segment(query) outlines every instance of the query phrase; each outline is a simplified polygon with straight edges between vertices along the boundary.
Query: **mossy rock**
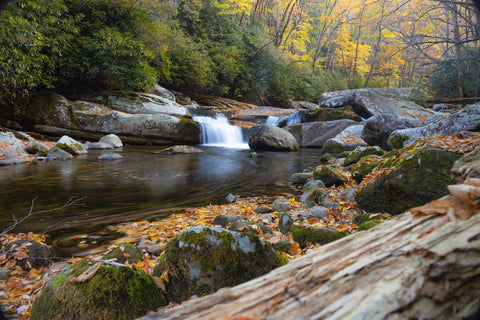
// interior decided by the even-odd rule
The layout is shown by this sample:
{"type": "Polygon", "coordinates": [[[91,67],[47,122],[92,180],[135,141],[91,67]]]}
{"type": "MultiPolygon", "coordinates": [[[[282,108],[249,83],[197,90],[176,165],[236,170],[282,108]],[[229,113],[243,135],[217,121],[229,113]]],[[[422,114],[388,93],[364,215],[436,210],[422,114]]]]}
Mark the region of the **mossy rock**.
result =
{"type": "Polygon", "coordinates": [[[336,173],[335,169],[330,166],[322,165],[316,167],[313,176],[315,180],[320,180],[324,183],[326,187],[329,187],[334,185],[338,186],[342,185],[346,182],[344,178],[337,173],[336,173]]]}
{"type": "Polygon", "coordinates": [[[212,223],[214,225],[218,225],[224,228],[225,228],[230,225],[234,222],[242,220],[246,220],[246,218],[245,216],[233,215],[217,215],[214,219],[212,223]]]}
{"type": "Polygon", "coordinates": [[[301,247],[306,247],[308,242],[323,244],[326,244],[332,242],[345,236],[346,234],[333,229],[328,228],[324,227],[319,227],[306,224],[293,224],[292,229],[292,234],[294,241],[298,242],[301,247]]]}
{"type": "Polygon", "coordinates": [[[320,180],[311,180],[307,185],[304,190],[304,192],[300,198],[300,202],[304,203],[304,207],[313,207],[321,203],[325,198],[328,192],[324,189],[326,185],[320,180]]]}
{"type": "Polygon", "coordinates": [[[81,282],[71,282],[73,278],[80,275],[95,264],[95,262],[82,261],[66,267],[45,285],[40,296],[34,302],[31,312],[31,320],[51,320],[76,319],[83,320],[94,319],[103,320],[134,319],[144,315],[149,311],[157,308],[166,305],[165,299],[152,278],[141,270],[127,267],[112,263],[103,263],[91,279],[81,282]]]}
{"type": "Polygon", "coordinates": [[[373,146],[375,147],[358,147],[354,150],[349,153],[345,158],[344,165],[347,166],[356,163],[363,158],[370,155],[374,155],[381,156],[385,154],[385,150],[384,152],[380,147],[377,146],[373,146]]]}
{"type": "Polygon", "coordinates": [[[353,110],[351,106],[341,108],[328,108],[322,107],[315,109],[306,111],[306,113],[304,122],[321,122],[338,120],[343,119],[348,119],[356,121],[361,121],[361,119],[353,110]]]}
{"type": "Polygon", "coordinates": [[[86,154],[88,152],[81,143],[67,136],[62,136],[56,143],[54,147],[56,147],[61,149],[67,152],[72,155],[86,154]]]}
{"type": "Polygon", "coordinates": [[[291,214],[287,212],[283,212],[279,217],[278,227],[281,233],[284,234],[291,232],[291,229],[294,222],[292,218],[291,219],[291,214]]]}
{"type": "Polygon", "coordinates": [[[325,153],[329,153],[333,155],[338,156],[344,152],[347,151],[352,151],[358,146],[355,144],[349,144],[341,143],[337,141],[334,139],[330,139],[323,144],[321,152],[325,154],[325,153]]]}
{"type": "Polygon", "coordinates": [[[281,239],[278,243],[272,244],[272,247],[277,251],[283,252],[287,252],[289,251],[291,247],[291,243],[287,240],[283,239],[281,239]]]}
{"type": "Polygon", "coordinates": [[[373,220],[368,220],[361,223],[358,227],[361,231],[370,229],[382,223],[384,221],[380,219],[371,219],[373,220]]]}
{"type": "Polygon", "coordinates": [[[358,183],[360,183],[366,175],[367,175],[371,172],[382,163],[382,158],[379,157],[374,155],[370,155],[363,158],[358,162],[352,166],[351,173],[352,176],[354,180],[358,183]]]}
{"type": "Polygon", "coordinates": [[[32,268],[48,267],[53,261],[52,258],[55,257],[55,252],[53,248],[41,242],[32,240],[17,240],[6,245],[5,248],[4,253],[6,253],[8,257],[12,256],[17,262],[16,264],[24,270],[29,270],[32,268]],[[26,253],[27,257],[24,258],[26,253]]]}
{"type": "Polygon", "coordinates": [[[231,226],[229,230],[244,233],[252,233],[258,235],[260,234],[260,229],[262,234],[271,234],[272,232],[271,227],[268,226],[263,224],[253,222],[241,221],[236,221],[231,224],[231,226]]]}
{"type": "Polygon", "coordinates": [[[454,161],[460,158],[459,154],[448,152],[440,149],[432,148],[421,148],[406,156],[396,162],[392,161],[391,163],[395,170],[386,175],[381,176],[371,184],[358,192],[355,198],[362,209],[368,212],[386,212],[394,215],[399,214],[412,207],[419,206],[448,194],[447,185],[456,183],[449,174],[454,162],[454,161]]]}
{"type": "Polygon", "coordinates": [[[166,286],[168,300],[177,302],[186,300],[194,295],[199,296],[210,293],[224,287],[237,285],[264,274],[285,263],[279,258],[269,243],[265,242],[255,235],[248,233],[243,234],[220,228],[204,227],[193,227],[185,230],[170,240],[165,247],[164,254],[154,270],[154,275],[161,275],[164,271],[168,271],[169,281],[166,286]]]}
{"type": "Polygon", "coordinates": [[[143,255],[141,250],[134,245],[130,243],[120,244],[120,245],[102,258],[105,260],[111,260],[123,264],[127,261],[131,264],[136,263],[142,259],[143,255]]]}

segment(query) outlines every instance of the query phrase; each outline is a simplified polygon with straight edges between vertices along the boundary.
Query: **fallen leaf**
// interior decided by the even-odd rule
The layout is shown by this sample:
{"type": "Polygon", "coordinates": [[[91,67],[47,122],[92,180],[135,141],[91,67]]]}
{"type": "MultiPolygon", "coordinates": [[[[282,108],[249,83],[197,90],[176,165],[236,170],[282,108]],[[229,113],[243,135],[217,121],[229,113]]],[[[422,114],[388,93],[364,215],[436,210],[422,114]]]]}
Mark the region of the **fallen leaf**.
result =
{"type": "Polygon", "coordinates": [[[74,278],[71,279],[70,282],[85,282],[91,279],[95,275],[98,270],[103,264],[103,262],[98,262],[89,268],[84,272],[78,276],[74,278]]]}

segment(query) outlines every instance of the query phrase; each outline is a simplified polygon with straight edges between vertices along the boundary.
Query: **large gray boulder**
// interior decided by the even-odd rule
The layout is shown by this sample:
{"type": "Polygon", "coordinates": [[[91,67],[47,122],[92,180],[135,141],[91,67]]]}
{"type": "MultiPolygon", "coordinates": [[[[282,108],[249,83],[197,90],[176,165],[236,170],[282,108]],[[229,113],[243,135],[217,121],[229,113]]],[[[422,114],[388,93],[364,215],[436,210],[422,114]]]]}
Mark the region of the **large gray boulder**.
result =
{"type": "Polygon", "coordinates": [[[84,154],[88,153],[87,149],[83,146],[83,144],[75,140],[70,137],[65,135],[66,136],[62,136],[55,144],[54,147],[60,148],[61,149],[71,154],[72,155],[77,155],[84,154]]]}
{"type": "Polygon", "coordinates": [[[24,115],[22,120],[32,123],[39,124],[62,127],[71,127],[72,121],[70,114],[69,100],[62,96],[52,92],[40,92],[31,97],[30,104],[24,111],[24,115]]]}
{"type": "Polygon", "coordinates": [[[312,122],[289,126],[284,129],[289,132],[295,137],[300,147],[318,148],[322,148],[326,141],[334,137],[348,127],[354,125],[358,125],[359,123],[351,120],[341,119],[342,120],[337,120],[325,122],[312,122]]]}
{"type": "Polygon", "coordinates": [[[418,119],[402,117],[392,113],[382,113],[371,117],[366,121],[362,133],[362,138],[369,144],[373,146],[378,146],[385,150],[390,150],[393,148],[388,145],[388,138],[393,131],[403,129],[420,127],[424,125],[418,119]]]}
{"type": "Polygon", "coordinates": [[[391,145],[395,148],[401,148],[407,144],[414,142],[418,138],[426,136],[445,135],[455,135],[464,131],[480,132],[480,102],[471,106],[467,107],[440,120],[422,127],[411,129],[396,130],[392,132],[388,140],[391,145]]]}
{"type": "Polygon", "coordinates": [[[166,143],[170,142],[179,142],[200,143],[200,128],[197,123],[189,119],[180,119],[171,115],[161,114],[131,114],[113,110],[87,102],[77,102],[72,105],[72,112],[73,118],[78,127],[83,130],[96,132],[113,133],[119,135],[126,135],[142,137],[163,139],[166,143]]]}
{"type": "Polygon", "coordinates": [[[26,152],[21,144],[21,140],[16,138],[13,133],[9,132],[0,132],[0,166],[4,165],[26,163],[35,159],[26,152]]]}
{"type": "Polygon", "coordinates": [[[168,300],[177,302],[186,300],[195,295],[199,296],[210,293],[224,287],[237,285],[264,274],[282,265],[286,262],[277,256],[271,245],[252,234],[242,234],[221,228],[205,227],[192,227],[183,231],[169,241],[165,247],[165,251],[159,263],[154,270],[154,274],[159,276],[167,272],[169,281],[166,285],[167,296],[168,300]]]}
{"type": "Polygon", "coordinates": [[[322,94],[319,98],[319,105],[327,107],[335,108],[351,106],[358,115],[366,119],[377,114],[384,113],[393,113],[401,116],[422,119],[428,118],[434,112],[424,108],[414,102],[405,99],[413,100],[415,89],[408,88],[390,89],[368,88],[362,89],[354,89],[335,92],[330,92],[322,94]]]}
{"type": "Polygon", "coordinates": [[[160,86],[161,85],[155,84],[154,89],[151,93],[171,101],[176,102],[176,98],[174,93],[167,89],[160,86]]]}
{"type": "Polygon", "coordinates": [[[249,146],[252,150],[269,151],[294,151],[298,150],[299,146],[295,138],[287,131],[283,129],[270,125],[254,126],[249,130],[248,137],[248,142],[249,146]]]}
{"type": "Polygon", "coordinates": [[[358,147],[366,146],[368,145],[362,138],[362,132],[364,128],[364,125],[354,125],[348,127],[334,137],[326,141],[322,148],[322,152],[323,154],[327,153],[338,156],[340,154],[345,151],[351,151],[358,147]]]}
{"type": "Polygon", "coordinates": [[[296,111],[294,110],[288,110],[280,108],[261,106],[254,108],[246,108],[237,110],[232,116],[231,119],[234,120],[248,121],[258,123],[265,123],[266,119],[270,116],[274,115],[280,117],[284,116],[287,117],[296,111]]]}
{"type": "Polygon", "coordinates": [[[105,136],[104,136],[99,139],[99,143],[105,143],[109,144],[114,148],[118,148],[123,147],[123,144],[121,140],[117,135],[113,134],[109,134],[105,136]]]}

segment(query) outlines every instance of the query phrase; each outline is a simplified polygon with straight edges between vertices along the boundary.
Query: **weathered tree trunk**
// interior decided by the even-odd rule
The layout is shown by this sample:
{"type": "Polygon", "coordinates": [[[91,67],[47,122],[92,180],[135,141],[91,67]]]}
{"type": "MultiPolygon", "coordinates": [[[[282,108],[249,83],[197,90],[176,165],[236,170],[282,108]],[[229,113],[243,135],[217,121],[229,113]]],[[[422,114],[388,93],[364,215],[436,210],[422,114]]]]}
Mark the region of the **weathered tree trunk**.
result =
{"type": "Polygon", "coordinates": [[[480,309],[480,213],[465,221],[449,222],[429,232],[430,228],[445,218],[437,215],[433,216],[415,217],[408,212],[373,229],[355,234],[336,241],[261,277],[235,287],[222,289],[211,295],[191,300],[173,308],[167,308],[145,316],[142,320],[167,319],[311,319],[462,319],[477,316],[480,309]]]}

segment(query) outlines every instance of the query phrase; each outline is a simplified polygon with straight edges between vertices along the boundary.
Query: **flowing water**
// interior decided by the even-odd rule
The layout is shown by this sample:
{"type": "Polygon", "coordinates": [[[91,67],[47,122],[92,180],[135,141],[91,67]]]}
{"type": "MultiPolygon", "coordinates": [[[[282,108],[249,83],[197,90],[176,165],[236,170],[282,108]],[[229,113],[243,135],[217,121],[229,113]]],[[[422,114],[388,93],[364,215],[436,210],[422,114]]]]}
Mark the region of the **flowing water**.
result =
{"type": "MultiPolygon", "coordinates": [[[[106,225],[143,219],[158,220],[183,208],[222,203],[228,193],[244,196],[268,196],[287,195],[291,191],[288,185],[290,175],[316,164],[320,151],[312,149],[303,149],[297,152],[280,153],[264,152],[262,157],[251,158],[249,149],[241,139],[233,141],[205,141],[207,145],[198,147],[205,152],[193,154],[162,155],[155,152],[163,147],[148,147],[128,146],[116,151],[122,155],[123,159],[111,162],[100,162],[96,158],[105,151],[90,150],[88,155],[78,156],[69,161],[41,162],[0,167],[0,232],[12,224],[12,216],[19,220],[29,212],[34,198],[33,212],[59,208],[72,197],[84,197],[82,205],[69,207],[56,211],[35,214],[16,227],[12,232],[38,232],[47,230],[54,240],[79,235],[88,235],[90,239],[104,239],[116,237],[108,233],[106,225]],[[234,148],[211,147],[210,143],[230,146],[234,148]]],[[[219,134],[230,139],[228,134],[219,134]]],[[[73,252],[65,252],[69,256],[73,252]]]]}
{"type": "Polygon", "coordinates": [[[242,129],[240,127],[232,126],[227,118],[222,114],[217,114],[216,118],[204,116],[194,116],[192,120],[199,122],[202,130],[202,145],[240,149],[249,149],[248,144],[242,133],[242,129]]]}

